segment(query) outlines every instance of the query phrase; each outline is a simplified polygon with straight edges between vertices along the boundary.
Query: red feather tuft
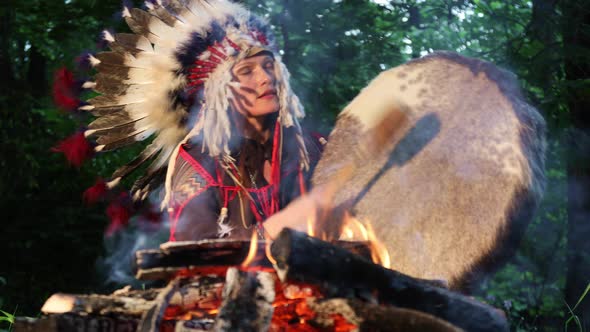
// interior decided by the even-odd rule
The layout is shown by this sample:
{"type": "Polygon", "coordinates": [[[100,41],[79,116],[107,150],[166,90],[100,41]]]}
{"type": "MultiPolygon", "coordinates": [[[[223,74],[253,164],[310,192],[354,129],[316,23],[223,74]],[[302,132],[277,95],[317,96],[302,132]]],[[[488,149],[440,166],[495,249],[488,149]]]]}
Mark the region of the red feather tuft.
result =
{"type": "Polygon", "coordinates": [[[95,185],[87,189],[83,194],[83,199],[85,203],[89,205],[95,203],[104,197],[108,189],[104,180],[99,178],[96,182],[95,185]]]}
{"type": "Polygon", "coordinates": [[[77,109],[80,105],[81,101],[78,97],[79,92],[78,91],[77,85],[73,78],[73,74],[65,68],[60,68],[55,74],[53,86],[53,95],[55,104],[62,109],[68,111],[73,111],[77,109]]]}
{"type": "Polygon", "coordinates": [[[51,151],[64,153],[65,156],[69,163],[77,167],[80,167],[84,161],[92,157],[94,150],[89,141],[84,136],[83,132],[79,132],[58,143],[56,146],[51,149],[51,151]]]}
{"type": "Polygon", "coordinates": [[[131,212],[126,203],[128,196],[123,192],[118,200],[111,203],[107,208],[106,212],[111,221],[105,232],[106,236],[112,236],[116,232],[128,225],[131,214],[131,212]]]}
{"type": "Polygon", "coordinates": [[[162,214],[157,207],[153,206],[148,206],[146,210],[141,214],[141,218],[138,219],[139,221],[138,225],[140,229],[146,232],[156,232],[161,229],[164,219],[162,214]]]}

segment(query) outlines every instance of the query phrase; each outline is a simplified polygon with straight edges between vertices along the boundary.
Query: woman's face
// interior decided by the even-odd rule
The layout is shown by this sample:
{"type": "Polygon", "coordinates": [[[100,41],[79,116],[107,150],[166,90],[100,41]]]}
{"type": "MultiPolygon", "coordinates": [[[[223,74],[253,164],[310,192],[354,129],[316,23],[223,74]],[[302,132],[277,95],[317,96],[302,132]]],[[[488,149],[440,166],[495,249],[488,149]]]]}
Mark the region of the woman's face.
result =
{"type": "Polygon", "coordinates": [[[236,81],[240,83],[240,87],[238,89],[231,87],[234,97],[231,103],[235,110],[247,117],[260,117],[279,111],[279,104],[276,87],[276,77],[274,67],[274,60],[272,56],[263,53],[240,61],[232,69],[232,73],[236,81]]]}

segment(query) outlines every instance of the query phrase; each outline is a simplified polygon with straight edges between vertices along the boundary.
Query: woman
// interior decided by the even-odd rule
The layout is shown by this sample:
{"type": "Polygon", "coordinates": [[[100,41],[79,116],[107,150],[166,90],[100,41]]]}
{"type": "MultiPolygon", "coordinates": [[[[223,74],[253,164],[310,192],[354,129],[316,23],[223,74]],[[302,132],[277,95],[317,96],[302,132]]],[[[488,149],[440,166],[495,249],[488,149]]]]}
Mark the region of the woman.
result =
{"type": "MultiPolygon", "coordinates": [[[[255,225],[263,237],[262,222],[304,191],[312,168],[319,157],[320,142],[303,134],[298,121],[304,114],[301,104],[290,88],[288,71],[282,63],[268,24],[239,5],[224,0],[172,0],[161,2],[146,2],[148,11],[124,7],[123,16],[134,34],[103,32],[111,51],[88,56],[89,61],[97,71],[94,81],[84,83],[83,88],[91,88],[102,95],[79,104],[77,110],[88,111],[97,117],[83,134],[96,137],[95,152],[112,150],[156,136],[137,158],[115,171],[106,187],[112,188],[147,161],[154,160],[132,189],[133,199],[142,201],[165,180],[165,193],[161,206],[167,209],[171,218],[171,240],[194,240],[217,237],[249,238],[255,225]]],[[[72,99],[66,93],[65,100],[71,105],[72,99]]]]}
{"type": "MultiPolygon", "coordinates": [[[[171,181],[171,200],[169,204],[172,219],[171,240],[191,240],[220,237],[249,238],[254,228],[264,238],[263,221],[303,192],[306,186],[305,176],[299,166],[299,157],[294,128],[283,129],[277,120],[280,104],[277,92],[277,75],[275,71],[275,60],[271,52],[262,49],[235,64],[231,70],[233,80],[240,85],[231,87],[232,95],[229,112],[232,130],[236,134],[230,143],[230,161],[217,160],[202,151],[201,136],[192,142],[181,146],[171,181]]],[[[313,165],[317,161],[320,145],[308,137],[306,148],[313,156],[313,165]]]]}

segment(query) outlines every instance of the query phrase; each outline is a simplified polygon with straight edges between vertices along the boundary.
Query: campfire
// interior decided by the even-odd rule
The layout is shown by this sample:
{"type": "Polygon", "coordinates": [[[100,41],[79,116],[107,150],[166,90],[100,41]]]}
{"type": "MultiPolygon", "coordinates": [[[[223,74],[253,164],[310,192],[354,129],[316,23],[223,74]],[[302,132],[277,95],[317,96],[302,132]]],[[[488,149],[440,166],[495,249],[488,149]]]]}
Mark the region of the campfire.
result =
{"type": "Polygon", "coordinates": [[[219,240],[207,240],[196,242],[171,242],[163,244],[159,249],[141,250],[136,253],[136,277],[142,280],[167,280],[166,287],[141,290],[121,289],[110,295],[78,295],[56,294],[50,297],[42,308],[43,316],[37,319],[19,319],[14,326],[16,331],[298,331],[509,331],[506,319],[500,311],[463,295],[446,289],[441,282],[413,278],[387,268],[388,258],[383,248],[373,237],[371,228],[350,221],[342,234],[344,238],[355,238],[360,234],[368,240],[343,240],[328,242],[291,229],[284,229],[274,241],[259,241],[254,234],[251,241],[219,240]]]}

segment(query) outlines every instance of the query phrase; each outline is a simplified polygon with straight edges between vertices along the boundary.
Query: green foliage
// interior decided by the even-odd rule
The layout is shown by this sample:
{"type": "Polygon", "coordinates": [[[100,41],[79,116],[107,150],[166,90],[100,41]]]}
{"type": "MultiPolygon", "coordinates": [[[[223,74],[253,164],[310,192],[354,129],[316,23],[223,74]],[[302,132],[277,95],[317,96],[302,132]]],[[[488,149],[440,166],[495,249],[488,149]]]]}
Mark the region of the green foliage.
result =
{"type": "Polygon", "coordinates": [[[13,313],[9,313],[3,310],[0,310],[0,325],[3,325],[8,324],[7,329],[4,329],[0,330],[1,331],[12,331],[12,326],[14,323],[16,315],[16,308],[13,313]]]}
{"type": "Polygon", "coordinates": [[[549,137],[547,160],[547,189],[537,215],[529,226],[521,247],[515,258],[505,267],[484,283],[478,294],[481,299],[505,311],[515,331],[538,331],[540,326],[555,325],[565,319],[565,308],[563,304],[566,270],[567,218],[566,205],[567,191],[566,172],[564,160],[564,148],[560,141],[559,137],[549,137]]]}
{"type": "MultiPolygon", "coordinates": [[[[340,110],[379,72],[436,50],[450,50],[491,61],[516,73],[528,98],[543,112],[551,130],[547,168],[547,191],[538,213],[529,228],[516,258],[484,284],[479,294],[482,299],[506,311],[515,331],[558,328],[577,322],[576,304],[569,312],[563,304],[566,271],[567,223],[567,168],[561,132],[568,123],[567,90],[573,87],[580,91],[590,91],[588,79],[566,81],[564,73],[563,52],[572,50],[563,43],[561,20],[568,21],[558,9],[539,6],[539,1],[513,0],[504,1],[482,0],[436,1],[402,0],[384,1],[336,0],[242,0],[246,5],[269,19],[282,48],[283,57],[292,75],[292,83],[307,110],[306,126],[327,133],[340,110]]],[[[79,169],[68,167],[61,156],[50,152],[52,145],[76,130],[76,116],[62,113],[52,106],[49,94],[50,77],[55,69],[62,66],[72,67],[72,59],[83,49],[94,49],[98,34],[104,27],[126,32],[121,21],[114,20],[112,14],[120,8],[120,0],[25,1],[7,0],[0,7],[0,64],[6,64],[0,97],[0,208],[4,213],[0,252],[9,254],[0,266],[0,308],[19,308],[24,315],[36,315],[43,301],[54,292],[100,292],[108,288],[95,272],[96,258],[104,254],[102,234],[107,221],[102,207],[82,207],[80,195],[99,175],[106,176],[136,153],[136,148],[113,153],[93,160],[79,169]]],[[[575,54],[584,55],[587,49],[575,54]]]]}
{"type": "Polygon", "coordinates": [[[568,307],[569,318],[565,321],[564,328],[566,332],[568,331],[568,327],[570,322],[573,320],[575,323],[578,330],[578,331],[582,332],[583,331],[583,327],[581,322],[579,318],[574,312],[590,291],[590,283],[589,283],[586,289],[580,297],[576,304],[575,304],[573,308],[572,308],[566,303],[567,309],[568,307]]]}

